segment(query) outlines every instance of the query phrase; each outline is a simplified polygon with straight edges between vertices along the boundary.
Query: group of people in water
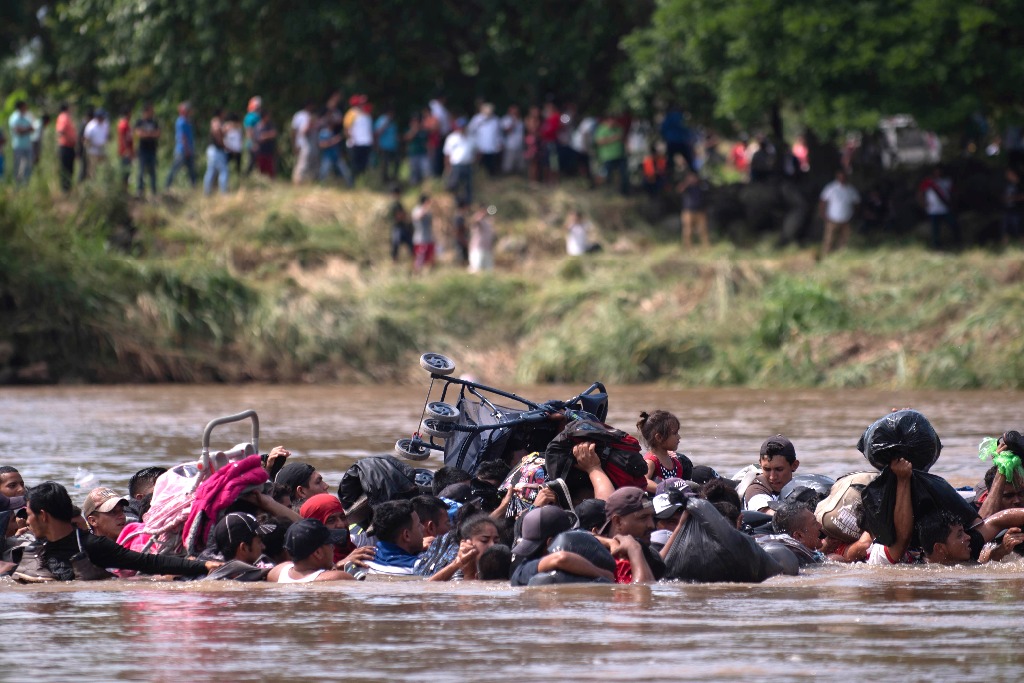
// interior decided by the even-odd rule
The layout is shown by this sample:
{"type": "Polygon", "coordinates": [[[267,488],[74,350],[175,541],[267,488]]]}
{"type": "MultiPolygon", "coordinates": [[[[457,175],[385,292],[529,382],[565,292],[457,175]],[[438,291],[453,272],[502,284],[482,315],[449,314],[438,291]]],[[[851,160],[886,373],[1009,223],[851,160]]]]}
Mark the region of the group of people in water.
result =
{"type": "Polygon", "coordinates": [[[927,471],[938,457],[942,444],[922,414],[911,410],[893,412],[867,428],[858,446],[873,467],[835,479],[802,473],[794,442],[779,434],[762,443],[757,463],[728,478],[680,453],[680,422],[671,412],[656,410],[639,414],[639,440],[592,420],[571,422],[544,453],[509,450],[506,457],[482,460],[470,472],[453,466],[415,470],[390,455],[377,458],[383,477],[411,476],[412,488],[389,496],[364,481],[366,495],[346,509],[343,481],[336,496],[319,471],[279,446],[263,455],[244,449],[224,454],[215,472],[199,463],[141,469],[128,481],[126,495],[109,488],[94,488],[77,507],[63,484],[47,481],[28,487],[16,467],[0,466],[0,529],[4,529],[0,573],[26,583],[150,576],[300,583],[387,577],[441,581],[497,581],[519,587],[571,582],[648,583],[662,580],[758,580],[827,562],[887,565],[918,563],[958,564],[1009,561],[1024,553],[1024,438],[1015,430],[982,442],[981,455],[993,463],[974,490],[958,490],[927,471]],[[751,579],[727,566],[739,562],[759,565],[751,579]],[[569,469],[556,471],[556,448],[568,459],[569,469]],[[605,435],[618,434],[611,447],[605,435]]]}

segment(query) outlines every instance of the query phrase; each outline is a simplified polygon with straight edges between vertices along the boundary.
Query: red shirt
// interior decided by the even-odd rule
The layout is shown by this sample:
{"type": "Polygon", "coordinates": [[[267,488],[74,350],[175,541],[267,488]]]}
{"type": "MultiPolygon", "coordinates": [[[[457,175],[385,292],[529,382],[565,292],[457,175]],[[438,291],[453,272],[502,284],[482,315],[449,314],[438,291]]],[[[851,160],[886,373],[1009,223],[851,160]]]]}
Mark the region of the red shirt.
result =
{"type": "Polygon", "coordinates": [[[74,122],[68,112],[63,112],[58,115],[56,122],[57,144],[61,147],[74,148],[77,140],[77,133],[74,122]]]}
{"type": "Polygon", "coordinates": [[[556,111],[545,119],[541,127],[540,134],[542,140],[546,143],[553,143],[557,141],[558,134],[561,127],[560,114],[556,111]]]}
{"type": "Polygon", "coordinates": [[[618,584],[632,584],[632,574],[630,561],[627,559],[622,559],[620,558],[615,560],[615,582],[618,584]]]}
{"type": "Polygon", "coordinates": [[[118,122],[117,126],[118,152],[119,157],[125,157],[129,158],[133,157],[133,139],[131,127],[127,117],[122,117],[118,122]]]}

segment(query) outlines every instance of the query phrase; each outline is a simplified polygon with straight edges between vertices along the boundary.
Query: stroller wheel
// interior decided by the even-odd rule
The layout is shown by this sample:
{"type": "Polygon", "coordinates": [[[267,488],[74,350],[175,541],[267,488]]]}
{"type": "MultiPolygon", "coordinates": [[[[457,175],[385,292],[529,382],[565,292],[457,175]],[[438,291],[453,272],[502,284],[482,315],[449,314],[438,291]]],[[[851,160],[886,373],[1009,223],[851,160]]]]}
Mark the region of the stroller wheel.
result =
{"type": "Polygon", "coordinates": [[[397,441],[395,446],[395,450],[398,455],[409,460],[420,461],[427,459],[430,454],[430,449],[426,447],[417,439],[404,438],[397,441]]]}
{"type": "Polygon", "coordinates": [[[454,433],[451,427],[451,422],[443,422],[433,418],[428,418],[423,420],[420,430],[422,434],[437,438],[446,439],[454,433]]]}
{"type": "Polygon", "coordinates": [[[443,355],[435,353],[424,353],[420,359],[420,366],[424,369],[433,374],[446,376],[452,374],[455,369],[455,363],[450,359],[443,355]]]}
{"type": "Polygon", "coordinates": [[[439,423],[447,423],[454,422],[458,419],[460,414],[458,409],[450,404],[443,402],[432,402],[427,404],[425,410],[427,417],[432,419],[439,423]]]}

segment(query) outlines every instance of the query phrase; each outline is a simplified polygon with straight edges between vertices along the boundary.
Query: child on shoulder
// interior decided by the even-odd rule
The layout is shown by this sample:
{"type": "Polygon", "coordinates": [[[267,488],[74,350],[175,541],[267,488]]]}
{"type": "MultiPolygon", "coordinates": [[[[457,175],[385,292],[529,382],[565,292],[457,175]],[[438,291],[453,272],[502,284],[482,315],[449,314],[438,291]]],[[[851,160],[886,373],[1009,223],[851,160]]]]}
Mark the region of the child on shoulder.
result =
{"type": "Polygon", "coordinates": [[[651,413],[641,412],[637,425],[644,442],[649,450],[643,455],[647,465],[647,492],[654,494],[659,483],[665,479],[673,478],[686,479],[691,475],[693,466],[688,457],[675,451],[680,441],[679,431],[680,425],[678,418],[671,413],[663,410],[656,410],[651,413]]]}

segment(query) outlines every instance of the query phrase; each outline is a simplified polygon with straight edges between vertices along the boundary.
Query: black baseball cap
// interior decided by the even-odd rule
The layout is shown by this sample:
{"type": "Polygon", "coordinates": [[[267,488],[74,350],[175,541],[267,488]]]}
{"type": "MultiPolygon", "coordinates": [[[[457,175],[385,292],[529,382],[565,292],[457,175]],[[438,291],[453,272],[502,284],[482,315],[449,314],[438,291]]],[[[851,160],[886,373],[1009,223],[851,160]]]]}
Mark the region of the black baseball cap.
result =
{"type": "Polygon", "coordinates": [[[780,434],[765,440],[762,444],[760,450],[760,457],[772,457],[782,455],[789,463],[796,459],[796,453],[795,448],[790,439],[780,434]]]}
{"type": "Polygon", "coordinates": [[[250,544],[255,537],[265,535],[274,530],[274,525],[261,525],[252,514],[238,512],[233,512],[226,515],[215,527],[213,533],[216,545],[221,552],[225,552],[228,548],[235,548],[240,543],[250,544]]]}
{"type": "Polygon", "coordinates": [[[549,539],[573,527],[573,520],[566,511],[554,505],[547,505],[530,511],[523,516],[522,523],[521,536],[512,549],[513,555],[519,557],[530,557],[549,539]]]}
{"type": "Polygon", "coordinates": [[[284,547],[289,553],[293,561],[300,561],[310,556],[319,548],[325,545],[333,545],[344,541],[347,536],[346,530],[342,529],[329,530],[321,521],[314,519],[304,519],[291,525],[286,533],[284,547]]]}

